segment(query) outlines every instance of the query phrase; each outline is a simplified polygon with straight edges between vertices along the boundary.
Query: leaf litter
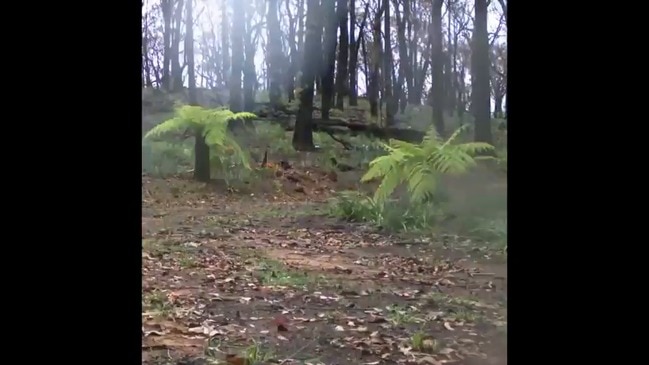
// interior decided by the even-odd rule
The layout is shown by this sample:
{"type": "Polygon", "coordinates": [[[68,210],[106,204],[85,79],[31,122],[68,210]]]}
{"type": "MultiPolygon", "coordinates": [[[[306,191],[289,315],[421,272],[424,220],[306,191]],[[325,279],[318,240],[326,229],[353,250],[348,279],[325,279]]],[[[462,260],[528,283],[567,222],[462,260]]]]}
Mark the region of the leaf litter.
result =
{"type": "Polygon", "coordinates": [[[462,363],[472,357],[483,358],[497,327],[506,325],[505,307],[497,303],[484,303],[479,295],[486,290],[499,290],[475,284],[478,271],[465,263],[405,250],[394,253],[393,238],[370,231],[361,226],[342,225],[323,218],[300,220],[290,217],[251,218],[248,213],[279,206],[283,209],[297,206],[273,199],[269,202],[260,198],[243,201],[224,196],[201,194],[198,201],[187,196],[181,203],[160,199],[156,204],[153,192],[143,206],[143,235],[143,310],[142,345],[145,363],[175,363],[189,357],[231,364],[273,363],[290,364],[384,364],[431,364],[462,363]],[[456,293],[473,298],[461,301],[456,298],[456,293]],[[390,254],[375,253],[385,248],[390,254]],[[260,362],[262,351],[267,358],[260,362]],[[415,343],[419,333],[423,339],[415,343]],[[164,218],[164,227],[158,226],[164,218]]]}

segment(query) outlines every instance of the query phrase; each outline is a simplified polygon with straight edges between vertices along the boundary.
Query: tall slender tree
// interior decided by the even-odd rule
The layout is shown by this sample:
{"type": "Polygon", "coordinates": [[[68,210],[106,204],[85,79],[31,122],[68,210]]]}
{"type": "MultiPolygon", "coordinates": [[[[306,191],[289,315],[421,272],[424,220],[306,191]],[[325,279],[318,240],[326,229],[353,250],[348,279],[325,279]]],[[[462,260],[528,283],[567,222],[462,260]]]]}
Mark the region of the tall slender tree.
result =
{"type": "MultiPolygon", "coordinates": [[[[188,70],[188,97],[190,105],[198,105],[198,100],[196,86],[194,47],[193,16],[193,0],[187,0],[185,25],[186,29],[185,38],[185,52],[188,70]]],[[[195,139],[194,152],[195,158],[194,179],[203,182],[208,182],[210,179],[210,174],[209,147],[204,140],[203,128],[196,128],[194,135],[195,139]]]]}
{"type": "Polygon", "coordinates": [[[222,71],[225,75],[224,78],[226,88],[229,84],[228,75],[230,75],[230,61],[231,63],[230,54],[230,37],[229,33],[230,23],[229,24],[227,1],[222,1],[221,20],[221,45],[222,71]]]}
{"type": "Polygon", "coordinates": [[[321,5],[325,20],[324,28],[322,72],[321,76],[322,84],[322,104],[321,113],[323,119],[329,119],[329,113],[334,100],[334,78],[336,55],[336,45],[337,31],[339,23],[336,14],[335,4],[337,0],[322,0],[321,5]]]}
{"type": "Polygon", "coordinates": [[[281,30],[278,15],[278,0],[268,0],[267,27],[268,38],[267,53],[269,68],[269,96],[270,102],[273,107],[279,106],[281,97],[281,77],[282,57],[281,30]]]}
{"type": "Polygon", "coordinates": [[[391,30],[391,16],[389,0],[383,0],[384,16],[384,39],[383,62],[383,70],[382,74],[383,78],[383,97],[386,108],[386,114],[385,125],[390,126],[394,124],[395,104],[393,99],[392,80],[393,68],[392,55],[391,30]]]}
{"type": "Polygon", "coordinates": [[[304,46],[301,83],[300,102],[292,142],[294,149],[301,151],[310,151],[315,150],[312,133],[314,88],[315,79],[318,73],[322,57],[322,47],[321,43],[322,33],[322,25],[320,21],[320,0],[307,0],[307,7],[306,34],[304,46]]]}
{"type": "Polygon", "coordinates": [[[471,110],[475,119],[475,129],[474,140],[480,142],[493,143],[490,118],[490,73],[489,44],[487,23],[488,15],[488,0],[475,0],[475,7],[474,28],[472,40],[471,69],[471,110]]]}
{"type": "MultiPolygon", "coordinates": [[[[230,40],[232,51],[231,74],[229,84],[229,108],[234,112],[239,112],[244,111],[242,83],[242,76],[244,64],[244,44],[245,22],[245,5],[243,0],[232,0],[232,23],[230,35],[230,40]]],[[[236,133],[244,129],[243,121],[239,120],[232,120],[229,124],[231,130],[236,133]]]]}
{"type": "Polygon", "coordinates": [[[335,107],[343,111],[344,105],[344,98],[348,93],[348,56],[349,52],[348,15],[348,11],[347,0],[338,0],[337,9],[340,33],[339,31],[338,61],[336,75],[336,89],[337,96],[335,107]]]}
{"type": "Polygon", "coordinates": [[[443,136],[445,135],[444,114],[444,92],[443,69],[444,65],[442,23],[442,6],[445,0],[433,0],[432,17],[431,21],[432,33],[432,75],[433,79],[432,92],[432,103],[433,113],[432,117],[437,133],[443,136]]]}
{"type": "Polygon", "coordinates": [[[358,57],[358,45],[355,38],[356,18],[356,11],[355,0],[349,0],[349,19],[350,23],[349,32],[349,84],[348,92],[349,94],[349,106],[358,106],[357,97],[357,79],[358,63],[357,65],[358,57]]]}

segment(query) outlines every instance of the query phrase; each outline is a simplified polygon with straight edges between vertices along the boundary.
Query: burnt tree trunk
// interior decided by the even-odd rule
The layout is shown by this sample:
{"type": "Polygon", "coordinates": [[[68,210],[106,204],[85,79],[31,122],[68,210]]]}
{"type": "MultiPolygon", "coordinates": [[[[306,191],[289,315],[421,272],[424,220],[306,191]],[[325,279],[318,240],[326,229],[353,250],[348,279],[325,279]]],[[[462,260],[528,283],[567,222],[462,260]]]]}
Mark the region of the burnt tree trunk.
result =
{"type": "Polygon", "coordinates": [[[384,39],[383,62],[383,70],[382,74],[383,78],[383,97],[386,108],[385,126],[389,127],[394,124],[394,116],[396,113],[396,106],[394,102],[392,86],[393,65],[392,58],[392,47],[390,33],[391,28],[390,23],[390,7],[389,0],[383,0],[384,16],[384,39]]]}
{"type": "Polygon", "coordinates": [[[297,32],[296,31],[296,19],[291,12],[291,2],[286,0],[286,11],[288,15],[289,24],[288,35],[289,55],[288,60],[289,64],[285,76],[285,85],[288,101],[289,103],[295,99],[295,78],[298,68],[298,42],[296,39],[297,32]]]}
{"type": "Polygon", "coordinates": [[[320,13],[320,7],[319,0],[307,0],[307,9],[306,34],[304,46],[301,84],[300,103],[298,111],[292,140],[292,144],[295,150],[300,151],[311,151],[315,150],[312,132],[314,88],[314,83],[322,55],[321,36],[322,38],[322,25],[319,21],[320,13]]]}
{"type": "MultiPolygon", "coordinates": [[[[190,105],[198,105],[196,85],[194,54],[193,21],[193,0],[187,0],[186,19],[185,23],[186,27],[185,42],[185,52],[188,70],[188,99],[190,105]]],[[[194,157],[195,155],[193,178],[198,181],[207,182],[210,180],[210,152],[209,147],[206,143],[204,136],[204,127],[195,129],[194,157]]]]}
{"type": "MultiPolygon", "coordinates": [[[[411,104],[418,105],[421,103],[423,83],[421,81],[421,71],[417,62],[418,52],[418,44],[417,42],[418,36],[422,28],[422,21],[412,14],[416,14],[416,0],[409,0],[404,3],[404,18],[408,23],[407,28],[408,32],[409,52],[408,56],[411,76],[409,81],[407,79],[408,87],[408,103],[411,104]]],[[[430,45],[430,42],[427,42],[427,47],[424,54],[428,54],[430,45]]]]}
{"type": "Polygon", "coordinates": [[[281,101],[281,77],[282,57],[281,30],[278,15],[278,0],[268,0],[268,7],[267,20],[268,28],[268,44],[267,46],[269,74],[269,97],[271,106],[275,108],[278,107],[281,101]]]}
{"type": "Polygon", "coordinates": [[[355,33],[356,25],[355,0],[349,0],[349,19],[350,23],[349,32],[349,64],[348,62],[349,70],[349,86],[348,90],[349,96],[349,106],[358,106],[357,98],[358,94],[357,87],[358,55],[358,43],[356,42],[355,33]]]}
{"type": "Polygon", "coordinates": [[[322,102],[321,112],[323,120],[329,119],[329,113],[334,100],[334,78],[336,55],[336,39],[338,24],[335,7],[336,0],[321,0],[321,11],[324,15],[325,21],[323,43],[323,56],[321,73],[322,91],[322,102]]]}
{"type": "MultiPolygon", "coordinates": [[[[245,22],[245,10],[243,1],[239,0],[232,0],[233,15],[232,18],[232,26],[230,34],[230,41],[232,49],[232,53],[231,72],[229,86],[230,109],[234,112],[239,112],[243,111],[242,79],[242,75],[244,63],[244,44],[245,22]]],[[[243,122],[240,120],[232,120],[229,125],[231,131],[237,132],[243,129],[243,122]]]]}
{"type": "Polygon", "coordinates": [[[174,29],[171,48],[171,91],[181,91],[183,86],[182,83],[182,67],[180,63],[180,48],[181,34],[182,14],[184,2],[183,0],[178,0],[175,12],[174,29]]]}
{"type": "Polygon", "coordinates": [[[444,77],[443,73],[444,63],[442,48],[442,10],[443,0],[434,0],[432,11],[432,20],[431,24],[432,28],[432,75],[433,79],[432,92],[432,106],[433,112],[432,119],[437,132],[441,136],[445,136],[444,113],[444,77]]]}
{"type": "Polygon", "coordinates": [[[230,42],[229,29],[230,25],[228,20],[227,7],[227,2],[223,1],[221,24],[221,47],[222,68],[224,84],[226,87],[229,85],[229,81],[227,75],[230,75],[230,42]]]}
{"type": "Polygon", "coordinates": [[[377,118],[380,112],[378,103],[379,93],[379,81],[381,65],[380,59],[381,57],[381,17],[384,10],[383,4],[376,14],[372,26],[372,48],[369,50],[371,67],[369,78],[370,79],[367,91],[370,107],[370,115],[377,118]]]}
{"type": "Polygon", "coordinates": [[[472,43],[471,66],[471,72],[472,76],[471,81],[472,90],[471,97],[471,109],[475,119],[475,129],[474,140],[480,142],[493,143],[490,119],[490,71],[489,44],[487,23],[488,15],[488,5],[487,0],[475,0],[475,15],[473,36],[472,43]]]}
{"type": "Polygon", "coordinates": [[[161,81],[162,81],[162,88],[170,92],[171,80],[170,75],[171,53],[171,21],[173,9],[173,0],[161,0],[161,7],[163,18],[164,29],[163,30],[163,65],[161,81]]]}
{"type": "MultiPolygon", "coordinates": [[[[257,83],[257,79],[254,58],[255,59],[257,34],[253,32],[252,22],[251,18],[253,14],[250,1],[246,0],[247,1],[240,0],[243,4],[243,9],[244,17],[246,20],[245,24],[244,43],[244,50],[245,54],[243,72],[243,110],[247,112],[251,112],[254,110],[255,88],[257,83]]],[[[252,120],[246,119],[244,123],[249,129],[254,127],[252,120]]]]}
{"type": "Polygon", "coordinates": [[[395,15],[397,26],[397,37],[399,57],[399,74],[395,91],[398,90],[398,98],[399,108],[402,113],[405,112],[407,101],[406,94],[403,89],[404,83],[409,86],[412,82],[412,68],[410,64],[410,59],[408,53],[408,44],[406,41],[406,22],[408,22],[410,5],[408,0],[404,0],[404,16],[402,19],[401,14],[398,10],[398,4],[397,0],[393,1],[396,10],[395,15]]]}
{"type": "Polygon", "coordinates": [[[344,98],[348,93],[348,78],[349,74],[348,69],[349,40],[348,29],[348,15],[347,0],[338,0],[337,10],[340,32],[338,50],[338,60],[336,78],[336,87],[337,91],[336,108],[342,110],[344,109],[344,98]]]}

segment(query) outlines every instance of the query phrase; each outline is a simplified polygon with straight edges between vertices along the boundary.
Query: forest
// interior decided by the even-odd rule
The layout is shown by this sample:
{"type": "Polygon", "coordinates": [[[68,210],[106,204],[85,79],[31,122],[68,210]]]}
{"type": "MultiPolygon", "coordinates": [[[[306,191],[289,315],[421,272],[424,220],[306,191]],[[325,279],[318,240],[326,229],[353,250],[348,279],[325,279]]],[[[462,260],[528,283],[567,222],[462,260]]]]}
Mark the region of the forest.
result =
{"type": "Polygon", "coordinates": [[[142,258],[143,262],[142,335],[143,364],[219,363],[224,364],[507,364],[507,0],[143,0],[142,9],[142,258]]]}

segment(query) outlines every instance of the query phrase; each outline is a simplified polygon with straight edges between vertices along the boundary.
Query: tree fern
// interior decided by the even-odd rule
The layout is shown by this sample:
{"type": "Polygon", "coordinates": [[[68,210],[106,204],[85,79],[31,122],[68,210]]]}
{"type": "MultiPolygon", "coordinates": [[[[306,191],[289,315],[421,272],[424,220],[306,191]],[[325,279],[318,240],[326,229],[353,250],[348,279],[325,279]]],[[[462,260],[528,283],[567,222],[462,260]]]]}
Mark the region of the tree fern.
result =
{"type": "Polygon", "coordinates": [[[176,108],[174,117],[152,128],[144,137],[146,139],[163,139],[173,134],[182,133],[186,136],[194,135],[194,133],[189,134],[185,133],[189,130],[194,131],[201,130],[206,143],[211,150],[212,164],[219,167],[224,168],[221,157],[227,155],[226,151],[231,152],[229,157],[230,161],[233,158],[247,169],[251,169],[248,156],[241,148],[234,138],[228,134],[228,124],[230,120],[237,119],[249,119],[256,118],[256,115],[247,112],[235,113],[225,108],[208,109],[198,106],[192,106],[187,105],[176,108]]]}
{"type": "Polygon", "coordinates": [[[431,198],[436,190],[439,175],[464,173],[476,164],[477,154],[491,151],[495,148],[488,144],[479,142],[465,143],[454,143],[464,128],[457,129],[447,140],[441,139],[436,133],[432,127],[421,143],[417,144],[396,140],[390,140],[389,144],[382,145],[389,154],[374,159],[370,164],[370,168],[360,181],[366,182],[378,178],[382,179],[374,194],[374,199],[381,204],[385,203],[394,190],[402,184],[406,185],[411,199],[415,202],[422,202],[431,198]]]}

